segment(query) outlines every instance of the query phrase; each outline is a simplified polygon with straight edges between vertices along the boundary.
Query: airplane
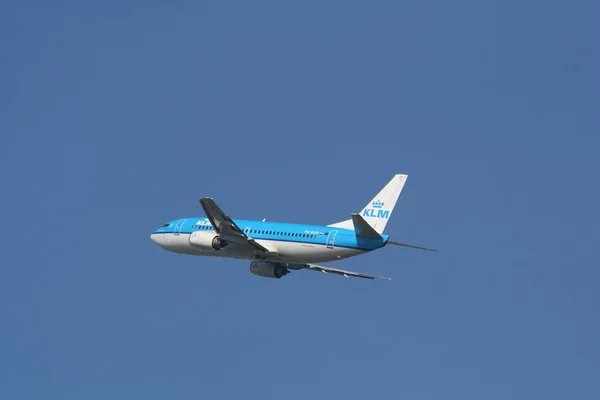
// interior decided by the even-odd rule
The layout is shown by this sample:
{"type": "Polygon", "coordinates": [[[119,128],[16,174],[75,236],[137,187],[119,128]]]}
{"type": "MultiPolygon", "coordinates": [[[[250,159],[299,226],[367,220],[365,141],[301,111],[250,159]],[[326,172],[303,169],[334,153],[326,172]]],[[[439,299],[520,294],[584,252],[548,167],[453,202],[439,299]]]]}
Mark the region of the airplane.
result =
{"type": "Polygon", "coordinates": [[[279,279],[294,270],[310,270],[336,274],[346,277],[392,280],[389,278],[324,266],[316,263],[336,261],[373,251],[388,245],[401,246],[428,251],[437,250],[389,240],[389,236],[384,231],[408,176],[404,174],[396,174],[380,192],[358,213],[352,213],[349,219],[324,226],[303,224],[234,219],[222,211],[212,197],[202,197],[199,201],[207,217],[180,218],[166,223],[151,233],[150,239],[160,247],[171,252],[189,255],[223,257],[250,260],[250,272],[258,276],[279,279]]]}

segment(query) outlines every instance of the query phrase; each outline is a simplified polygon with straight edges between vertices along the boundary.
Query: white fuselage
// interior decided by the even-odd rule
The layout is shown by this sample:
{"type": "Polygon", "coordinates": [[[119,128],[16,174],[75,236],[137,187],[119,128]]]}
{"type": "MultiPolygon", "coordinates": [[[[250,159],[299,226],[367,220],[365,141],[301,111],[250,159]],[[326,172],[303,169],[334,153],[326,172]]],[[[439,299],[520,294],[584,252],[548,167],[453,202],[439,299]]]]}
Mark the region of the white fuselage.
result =
{"type": "MultiPolygon", "coordinates": [[[[270,253],[266,256],[265,260],[275,262],[300,263],[311,263],[333,261],[355,256],[366,252],[361,249],[332,246],[322,244],[302,243],[296,243],[287,241],[267,240],[256,239],[256,242],[269,249],[270,253]]],[[[235,245],[228,246],[218,250],[207,250],[196,248],[190,244],[190,233],[153,233],[150,238],[162,248],[172,252],[189,255],[221,257],[252,260],[256,259],[255,254],[245,249],[236,249],[235,245]]]]}

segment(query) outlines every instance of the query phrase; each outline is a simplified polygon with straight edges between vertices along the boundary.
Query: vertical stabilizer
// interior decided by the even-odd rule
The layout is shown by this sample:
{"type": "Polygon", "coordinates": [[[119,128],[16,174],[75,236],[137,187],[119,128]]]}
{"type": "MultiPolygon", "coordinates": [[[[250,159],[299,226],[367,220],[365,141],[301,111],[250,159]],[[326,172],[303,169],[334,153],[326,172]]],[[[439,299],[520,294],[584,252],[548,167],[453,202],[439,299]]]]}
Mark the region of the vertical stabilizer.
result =
{"type": "MultiPolygon", "coordinates": [[[[362,210],[360,214],[365,221],[378,233],[382,234],[384,230],[406,181],[408,175],[400,174],[396,174],[389,182],[362,210]]],[[[354,229],[354,225],[352,219],[329,225],[329,226],[350,229],[354,229]]]]}

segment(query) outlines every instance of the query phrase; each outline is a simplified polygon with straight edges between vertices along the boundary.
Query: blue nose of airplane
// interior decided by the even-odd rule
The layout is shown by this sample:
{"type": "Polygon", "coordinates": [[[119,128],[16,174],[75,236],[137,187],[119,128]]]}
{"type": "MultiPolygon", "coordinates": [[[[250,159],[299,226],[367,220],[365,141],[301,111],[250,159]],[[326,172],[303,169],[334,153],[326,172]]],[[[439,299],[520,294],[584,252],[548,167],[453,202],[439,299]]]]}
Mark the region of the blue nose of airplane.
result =
{"type": "Polygon", "coordinates": [[[159,234],[153,233],[150,236],[150,238],[155,244],[160,245],[159,239],[157,238],[159,238],[159,234]]]}
{"type": "Polygon", "coordinates": [[[167,239],[165,234],[170,232],[170,228],[172,229],[173,222],[169,222],[164,224],[153,232],[152,234],[151,232],[150,238],[154,243],[163,248],[165,247],[166,243],[166,239],[167,239]]]}

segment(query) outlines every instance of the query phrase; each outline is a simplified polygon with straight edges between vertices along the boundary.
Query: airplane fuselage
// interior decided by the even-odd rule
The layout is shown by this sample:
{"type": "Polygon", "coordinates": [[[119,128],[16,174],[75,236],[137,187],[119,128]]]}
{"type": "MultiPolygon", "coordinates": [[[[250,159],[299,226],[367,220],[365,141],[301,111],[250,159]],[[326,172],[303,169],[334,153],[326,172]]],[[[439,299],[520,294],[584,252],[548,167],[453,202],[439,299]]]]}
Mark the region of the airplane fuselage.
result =
{"type": "Polygon", "coordinates": [[[383,247],[389,239],[388,235],[382,234],[380,240],[367,239],[357,236],[354,230],[325,226],[233,219],[234,223],[246,234],[251,237],[258,243],[271,251],[265,256],[250,250],[246,247],[241,248],[233,244],[224,246],[218,250],[210,246],[211,241],[217,234],[207,217],[193,217],[177,219],[166,224],[152,233],[151,238],[155,243],[166,250],[177,253],[191,255],[221,257],[276,262],[299,263],[312,263],[334,261],[354,256],[383,247]]]}

